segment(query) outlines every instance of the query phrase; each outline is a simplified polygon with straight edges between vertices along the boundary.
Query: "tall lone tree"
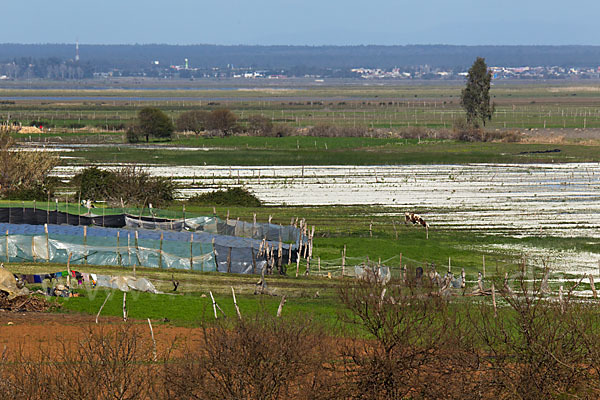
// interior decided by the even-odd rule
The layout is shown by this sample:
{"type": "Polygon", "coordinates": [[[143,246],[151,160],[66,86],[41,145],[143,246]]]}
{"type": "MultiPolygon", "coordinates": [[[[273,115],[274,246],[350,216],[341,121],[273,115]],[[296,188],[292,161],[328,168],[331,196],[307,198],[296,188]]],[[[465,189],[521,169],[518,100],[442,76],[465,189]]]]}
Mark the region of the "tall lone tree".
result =
{"type": "Polygon", "coordinates": [[[478,126],[480,121],[485,125],[487,120],[491,120],[495,108],[493,103],[490,103],[490,90],[492,75],[487,66],[484,58],[478,57],[468,72],[467,83],[461,94],[461,106],[465,109],[467,122],[472,125],[478,126]]]}

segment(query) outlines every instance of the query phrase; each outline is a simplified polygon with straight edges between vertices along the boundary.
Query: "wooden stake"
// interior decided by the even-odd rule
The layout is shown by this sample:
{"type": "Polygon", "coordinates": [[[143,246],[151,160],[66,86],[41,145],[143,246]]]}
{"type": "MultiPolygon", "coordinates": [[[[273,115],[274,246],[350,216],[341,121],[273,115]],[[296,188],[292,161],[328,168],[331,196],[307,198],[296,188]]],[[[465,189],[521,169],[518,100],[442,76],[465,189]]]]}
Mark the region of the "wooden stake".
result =
{"type": "Polygon", "coordinates": [[[237,304],[235,292],[233,287],[231,287],[233,299],[234,304],[236,311],[237,314],[239,319],[241,320],[242,318],[239,308],[237,304]]]}
{"type": "Polygon", "coordinates": [[[297,252],[297,262],[296,277],[298,277],[299,273],[299,268],[301,256],[301,252],[299,249],[297,252]]]}
{"type": "Polygon", "coordinates": [[[215,319],[218,319],[216,309],[216,303],[214,297],[212,293],[212,291],[209,291],[210,296],[212,301],[213,308],[215,319]]]}
{"type": "Polygon", "coordinates": [[[9,232],[10,231],[6,230],[6,236],[5,234],[6,244],[6,260],[8,264],[10,262],[9,249],[9,232]]]}
{"type": "Polygon", "coordinates": [[[372,219],[369,225],[369,232],[371,238],[372,236],[372,228],[373,222],[372,219]]]}
{"type": "MultiPolygon", "coordinates": [[[[399,253],[399,265],[401,271],[402,269],[402,253],[399,253]]],[[[406,281],[406,276],[404,276],[404,281],[406,281]]]]}
{"type": "Polygon", "coordinates": [[[124,322],[127,322],[128,316],[127,314],[126,299],[127,292],[124,292],[123,297],[123,318],[124,322]]]}
{"type": "Polygon", "coordinates": [[[283,307],[286,300],[286,296],[284,295],[283,295],[280,302],[277,313],[277,317],[281,317],[283,307]]]}
{"type": "Polygon", "coordinates": [[[252,263],[252,274],[255,274],[256,272],[256,259],[253,247],[251,247],[252,263]]]}
{"type": "Polygon", "coordinates": [[[83,237],[84,255],[84,264],[87,265],[87,227],[88,226],[84,225],[83,230],[83,237]]]}
{"type": "Polygon", "coordinates": [[[139,252],[139,237],[137,229],[135,232],[135,241],[136,255],[137,263],[134,263],[134,278],[135,276],[135,267],[138,262],[141,266],[141,262],[139,252]]]}
{"type": "Polygon", "coordinates": [[[159,269],[162,269],[163,267],[163,243],[164,235],[162,231],[160,236],[159,251],[159,269]]]}
{"type": "Polygon", "coordinates": [[[112,293],[113,292],[108,292],[107,296],[104,301],[97,314],[95,322],[98,324],[98,320],[102,310],[107,302],[112,293]]]}
{"type": "Polygon", "coordinates": [[[227,273],[231,273],[231,257],[232,249],[230,246],[229,249],[227,259],[227,273]]]}
{"type": "Polygon", "coordinates": [[[491,287],[492,295],[492,299],[494,311],[494,317],[497,318],[497,307],[496,302],[495,287],[493,283],[492,283],[491,287]]]}
{"type": "Polygon", "coordinates": [[[591,289],[593,293],[593,297],[596,299],[598,298],[597,293],[594,282],[594,279],[592,274],[589,274],[589,278],[591,289]]]}
{"type": "MultiPolygon", "coordinates": [[[[194,237],[193,233],[191,233],[190,238],[190,270],[193,270],[193,237],[194,237]]],[[[202,273],[203,271],[203,263],[201,267],[202,269],[202,273]]],[[[162,235],[161,233],[161,237],[162,239],[162,235]]]]}
{"type": "Polygon", "coordinates": [[[320,255],[318,258],[318,271],[320,274],[321,270],[321,264],[320,255]]]}
{"type": "Polygon", "coordinates": [[[46,247],[47,253],[46,262],[49,262],[50,258],[49,247],[49,237],[48,228],[48,224],[44,224],[44,228],[46,239],[46,247]]]}
{"type": "Polygon", "coordinates": [[[215,269],[217,273],[218,271],[218,263],[217,254],[215,246],[215,240],[213,237],[212,241],[213,255],[215,265],[215,269]]]}
{"type": "Polygon", "coordinates": [[[120,231],[117,231],[116,251],[117,255],[118,265],[121,266],[122,264],[122,257],[120,251],[120,231]]]}
{"type": "Polygon", "coordinates": [[[153,343],[153,361],[157,362],[157,348],[156,341],[154,336],[153,329],[150,318],[147,319],[148,322],[151,334],[151,336],[153,343]]]}
{"type": "Polygon", "coordinates": [[[342,278],[344,277],[345,273],[346,255],[346,245],[344,245],[344,247],[342,255],[342,278]]]}
{"type": "Polygon", "coordinates": [[[448,266],[448,272],[451,272],[451,257],[449,257],[448,266]]]}

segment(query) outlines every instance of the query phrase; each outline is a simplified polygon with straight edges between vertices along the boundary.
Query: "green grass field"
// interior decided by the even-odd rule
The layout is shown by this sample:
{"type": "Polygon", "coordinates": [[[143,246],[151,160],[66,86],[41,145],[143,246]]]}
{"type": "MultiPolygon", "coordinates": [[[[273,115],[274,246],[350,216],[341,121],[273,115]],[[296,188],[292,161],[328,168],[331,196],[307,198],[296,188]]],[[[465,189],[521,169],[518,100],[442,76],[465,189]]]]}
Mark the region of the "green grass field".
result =
{"type": "Polygon", "coordinates": [[[215,148],[208,151],[199,151],[180,149],[140,149],[123,146],[99,147],[77,150],[62,154],[70,157],[62,161],[66,164],[112,163],[164,164],[169,165],[230,165],[248,166],[299,165],[386,165],[431,164],[506,163],[585,162],[600,162],[600,145],[554,144],[488,143],[469,143],[446,140],[425,140],[421,141],[404,139],[336,138],[292,137],[280,138],[234,137],[222,139],[188,139],[170,144],[184,144],[188,146],[215,148]],[[542,152],[556,149],[561,151],[546,153],[542,152]]]}

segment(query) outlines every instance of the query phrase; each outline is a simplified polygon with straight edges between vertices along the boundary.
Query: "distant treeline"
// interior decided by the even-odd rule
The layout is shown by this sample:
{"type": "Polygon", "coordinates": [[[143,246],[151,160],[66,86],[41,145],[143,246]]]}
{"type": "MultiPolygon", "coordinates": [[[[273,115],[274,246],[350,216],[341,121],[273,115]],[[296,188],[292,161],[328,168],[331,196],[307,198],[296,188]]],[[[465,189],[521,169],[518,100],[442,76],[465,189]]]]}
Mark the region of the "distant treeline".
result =
{"type": "MultiPolygon", "coordinates": [[[[116,68],[126,70],[138,70],[146,68],[154,61],[159,61],[161,66],[182,65],[185,58],[189,59],[190,67],[203,68],[234,66],[270,69],[311,68],[347,69],[353,67],[381,68],[406,67],[426,64],[438,68],[468,68],[477,56],[485,57],[489,66],[552,66],[589,67],[598,65],[600,58],[600,46],[452,46],[448,45],[366,46],[279,46],[165,45],[84,45],[80,46],[81,62],[91,64],[96,72],[116,68]]],[[[0,64],[23,58],[44,59],[57,58],[61,60],[75,59],[75,44],[0,44],[0,64]]]]}

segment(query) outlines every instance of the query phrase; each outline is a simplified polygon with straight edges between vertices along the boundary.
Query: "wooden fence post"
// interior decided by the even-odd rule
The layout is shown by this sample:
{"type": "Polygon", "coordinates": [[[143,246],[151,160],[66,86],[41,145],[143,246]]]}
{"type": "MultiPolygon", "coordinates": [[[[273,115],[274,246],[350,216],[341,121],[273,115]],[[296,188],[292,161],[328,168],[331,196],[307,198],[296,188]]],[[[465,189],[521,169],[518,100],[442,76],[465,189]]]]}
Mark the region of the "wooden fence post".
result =
{"type": "Polygon", "coordinates": [[[6,236],[5,234],[6,244],[6,260],[8,264],[10,262],[9,249],[9,232],[10,231],[6,230],[6,236]]]}
{"type": "Polygon", "coordinates": [[[46,239],[46,248],[47,252],[46,262],[49,262],[50,258],[49,241],[49,235],[48,228],[48,224],[46,224],[45,223],[44,228],[46,239]]]}
{"type": "Polygon", "coordinates": [[[283,307],[286,300],[286,296],[284,295],[283,295],[280,302],[277,313],[277,317],[281,317],[283,307]]]}
{"type": "MultiPolygon", "coordinates": [[[[190,235],[190,270],[193,270],[193,241],[194,235],[192,232],[190,235]]],[[[202,271],[203,273],[204,266],[203,262],[201,266],[202,271]]],[[[161,244],[162,242],[162,236],[163,236],[161,232],[161,244]]],[[[161,251],[162,249],[162,243],[161,245],[161,251]]]]}
{"type": "Polygon", "coordinates": [[[217,273],[218,271],[218,263],[217,254],[215,246],[215,240],[213,237],[212,241],[213,255],[215,265],[215,269],[217,273]]]}
{"type": "Polygon", "coordinates": [[[497,318],[497,309],[495,292],[495,288],[494,283],[492,283],[491,288],[492,294],[492,298],[494,313],[494,317],[497,318]]]}
{"type": "Polygon", "coordinates": [[[346,245],[344,245],[344,247],[342,255],[342,278],[344,277],[345,273],[346,255],[346,245]]]}
{"type": "Polygon", "coordinates": [[[126,296],[127,292],[124,292],[123,295],[123,321],[127,323],[128,315],[126,301],[126,296]]]}
{"type": "Polygon", "coordinates": [[[163,267],[163,243],[164,235],[162,231],[160,236],[159,251],[159,268],[162,269],[163,267]]]}
{"type": "Polygon", "coordinates": [[[117,257],[118,265],[121,266],[122,266],[122,257],[120,251],[120,231],[117,231],[117,235],[116,248],[117,257]]]}
{"type": "Polygon", "coordinates": [[[87,265],[87,227],[88,226],[84,225],[83,230],[83,238],[84,256],[84,264],[87,265]]]}
{"type": "Polygon", "coordinates": [[[595,299],[598,298],[597,293],[594,282],[594,279],[592,274],[589,274],[589,279],[592,292],[593,292],[593,296],[595,299]]]}
{"type": "Polygon", "coordinates": [[[227,261],[227,273],[231,273],[231,259],[232,247],[229,247],[227,261]]]}
{"type": "Polygon", "coordinates": [[[237,314],[239,319],[241,320],[242,318],[238,305],[236,299],[235,292],[233,287],[231,287],[232,291],[233,300],[236,311],[237,314]]]}

